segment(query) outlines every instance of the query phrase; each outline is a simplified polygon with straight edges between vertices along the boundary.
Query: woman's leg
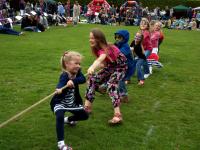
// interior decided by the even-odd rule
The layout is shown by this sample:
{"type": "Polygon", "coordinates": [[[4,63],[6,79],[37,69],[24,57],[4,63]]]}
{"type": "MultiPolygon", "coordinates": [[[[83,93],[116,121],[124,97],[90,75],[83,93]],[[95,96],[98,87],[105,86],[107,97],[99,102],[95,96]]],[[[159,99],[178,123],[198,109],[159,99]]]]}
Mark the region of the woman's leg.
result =
{"type": "Polygon", "coordinates": [[[96,90],[97,90],[102,83],[106,82],[106,79],[109,78],[110,74],[109,69],[107,68],[105,68],[101,70],[94,75],[93,74],[90,78],[89,76],[88,86],[86,90],[85,98],[90,102],[92,103],[94,101],[95,91],[96,90]]]}
{"type": "Polygon", "coordinates": [[[108,93],[112,101],[113,107],[116,108],[114,107],[119,107],[120,103],[119,87],[119,81],[124,78],[126,70],[127,69],[126,66],[124,68],[120,68],[120,69],[117,68],[115,72],[111,75],[107,83],[108,85],[108,93]]]}
{"type": "Polygon", "coordinates": [[[88,86],[86,90],[85,99],[86,97],[84,108],[85,106],[85,111],[87,111],[89,113],[93,112],[92,111],[92,104],[94,100],[95,92],[95,90],[97,90],[101,84],[107,81],[106,79],[108,79],[110,75],[109,69],[105,68],[101,70],[97,73],[98,74],[93,75],[89,78],[88,85],[88,86]]]}

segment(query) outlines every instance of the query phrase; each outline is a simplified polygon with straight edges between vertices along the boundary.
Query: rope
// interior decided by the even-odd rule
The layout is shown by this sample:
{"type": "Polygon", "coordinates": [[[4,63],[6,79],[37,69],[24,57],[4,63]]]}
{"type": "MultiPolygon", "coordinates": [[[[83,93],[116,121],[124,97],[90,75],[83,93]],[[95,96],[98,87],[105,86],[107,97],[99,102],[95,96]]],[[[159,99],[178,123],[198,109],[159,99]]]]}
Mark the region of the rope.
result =
{"type": "MultiPolygon", "coordinates": [[[[17,114],[12,117],[6,121],[0,124],[0,128],[4,127],[6,125],[11,122],[15,120],[19,117],[26,113],[37,106],[51,97],[56,94],[56,91],[54,91],[54,92],[42,99],[37,102],[24,110],[17,114]]],[[[62,90],[68,87],[67,86],[66,84],[65,86],[61,88],[62,90]]],[[[87,76],[87,72],[86,74],[83,75],[86,76],[87,76]]]]}
{"type": "MultiPolygon", "coordinates": [[[[56,94],[56,91],[54,91],[54,92],[42,99],[37,102],[24,110],[15,115],[6,121],[0,124],[0,128],[4,127],[6,125],[11,122],[15,120],[19,117],[31,110],[43,102],[51,97],[56,94]]],[[[66,88],[67,88],[67,86],[63,86],[65,87],[61,88],[62,90],[66,88]]]]}

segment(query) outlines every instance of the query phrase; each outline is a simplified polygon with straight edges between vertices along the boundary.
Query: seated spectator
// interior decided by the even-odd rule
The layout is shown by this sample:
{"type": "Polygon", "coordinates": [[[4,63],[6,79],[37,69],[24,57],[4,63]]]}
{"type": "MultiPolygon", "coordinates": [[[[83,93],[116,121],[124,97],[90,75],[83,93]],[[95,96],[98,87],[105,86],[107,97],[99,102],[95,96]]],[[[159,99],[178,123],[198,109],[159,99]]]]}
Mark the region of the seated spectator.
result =
{"type": "Polygon", "coordinates": [[[25,31],[29,31],[40,32],[44,32],[45,30],[44,24],[43,26],[40,22],[39,24],[39,21],[38,16],[34,15],[27,15],[23,17],[22,20],[21,25],[21,29],[25,31]]]}
{"type": "Polygon", "coordinates": [[[49,29],[49,27],[47,17],[48,16],[47,13],[44,13],[40,14],[42,13],[37,13],[39,19],[39,23],[43,25],[45,29],[49,29]]]}
{"type": "Polygon", "coordinates": [[[185,29],[185,25],[186,23],[184,19],[182,18],[181,17],[178,21],[178,24],[177,29],[181,29],[181,30],[185,29]]]}
{"type": "Polygon", "coordinates": [[[23,34],[23,32],[19,32],[12,29],[7,26],[4,26],[0,21],[0,33],[3,34],[17,35],[19,36],[23,34]]]}
{"type": "Polygon", "coordinates": [[[108,21],[111,26],[114,25],[116,25],[116,19],[114,15],[112,15],[111,18],[110,17],[108,21]]]}
{"type": "Polygon", "coordinates": [[[191,30],[196,30],[197,28],[197,24],[195,19],[193,17],[190,23],[189,22],[188,29],[191,30]]]}

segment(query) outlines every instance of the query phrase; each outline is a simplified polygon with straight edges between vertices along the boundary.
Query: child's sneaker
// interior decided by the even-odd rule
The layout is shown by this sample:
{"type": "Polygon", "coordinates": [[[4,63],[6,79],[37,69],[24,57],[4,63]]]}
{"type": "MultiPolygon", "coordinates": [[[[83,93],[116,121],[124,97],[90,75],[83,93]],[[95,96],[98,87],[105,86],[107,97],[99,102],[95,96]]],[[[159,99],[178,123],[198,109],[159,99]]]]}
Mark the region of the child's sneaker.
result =
{"type": "Polygon", "coordinates": [[[144,86],[144,80],[140,80],[138,83],[138,85],[142,86],[143,84],[144,86]]]}
{"type": "Polygon", "coordinates": [[[58,150],[74,150],[72,148],[66,145],[64,145],[58,150]]]}
{"type": "Polygon", "coordinates": [[[69,121],[67,116],[66,118],[65,116],[64,121],[64,123],[70,125],[71,126],[75,126],[77,123],[77,121],[69,121]]]}
{"type": "Polygon", "coordinates": [[[121,102],[124,103],[128,103],[129,102],[128,97],[126,94],[124,97],[123,95],[120,99],[121,102]]]}
{"type": "Polygon", "coordinates": [[[144,78],[146,79],[150,76],[150,72],[149,74],[144,74],[144,78]]]}
{"type": "Polygon", "coordinates": [[[149,71],[151,75],[153,72],[153,67],[151,66],[149,66],[149,71]]]}

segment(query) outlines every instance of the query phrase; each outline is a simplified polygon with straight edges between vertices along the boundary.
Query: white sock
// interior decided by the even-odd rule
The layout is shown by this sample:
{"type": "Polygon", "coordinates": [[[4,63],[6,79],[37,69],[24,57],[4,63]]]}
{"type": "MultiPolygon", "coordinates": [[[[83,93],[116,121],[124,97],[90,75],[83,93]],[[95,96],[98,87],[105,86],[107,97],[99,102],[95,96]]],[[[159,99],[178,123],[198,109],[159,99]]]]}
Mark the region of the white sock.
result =
{"type": "Polygon", "coordinates": [[[64,141],[59,141],[58,144],[58,148],[61,149],[62,147],[63,145],[64,147],[65,143],[64,141]]]}

